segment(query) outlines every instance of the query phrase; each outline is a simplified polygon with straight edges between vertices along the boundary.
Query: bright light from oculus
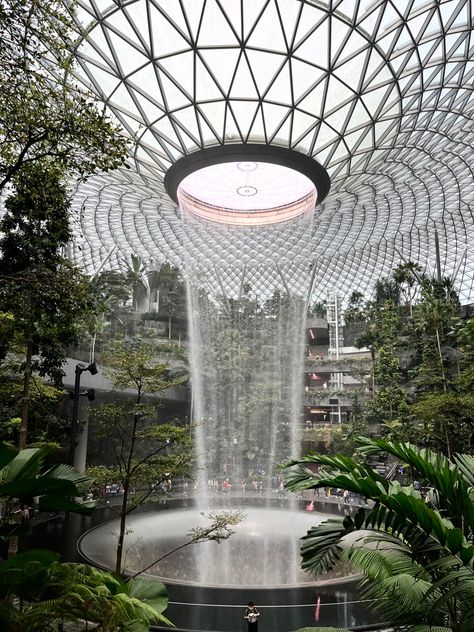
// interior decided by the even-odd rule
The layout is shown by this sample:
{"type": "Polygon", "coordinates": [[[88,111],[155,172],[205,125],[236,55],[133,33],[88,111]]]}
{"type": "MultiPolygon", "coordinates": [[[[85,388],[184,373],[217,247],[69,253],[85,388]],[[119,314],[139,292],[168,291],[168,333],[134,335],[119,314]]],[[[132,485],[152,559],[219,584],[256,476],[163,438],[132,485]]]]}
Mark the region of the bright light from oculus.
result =
{"type": "Polygon", "coordinates": [[[265,162],[242,161],[215,164],[196,170],[182,180],[177,190],[177,196],[180,207],[183,211],[206,220],[222,224],[241,226],[257,226],[274,224],[290,220],[312,212],[317,202],[317,192],[314,183],[300,172],[281,165],[265,162]]]}

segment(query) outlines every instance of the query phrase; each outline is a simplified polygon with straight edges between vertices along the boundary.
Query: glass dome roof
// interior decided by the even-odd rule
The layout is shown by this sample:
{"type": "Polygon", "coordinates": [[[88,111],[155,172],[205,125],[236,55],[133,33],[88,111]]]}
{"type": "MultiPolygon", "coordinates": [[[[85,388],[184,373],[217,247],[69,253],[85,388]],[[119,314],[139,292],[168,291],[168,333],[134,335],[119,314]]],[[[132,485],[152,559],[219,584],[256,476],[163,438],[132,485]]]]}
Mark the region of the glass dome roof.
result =
{"type": "Polygon", "coordinates": [[[168,197],[163,183],[166,172],[179,158],[212,146],[249,143],[286,147],[311,157],[325,167],[332,180],[331,192],[320,206],[313,227],[293,242],[286,236],[290,262],[295,252],[306,254],[294,268],[295,278],[304,273],[308,261],[317,267],[317,292],[336,287],[342,294],[357,289],[365,293],[374,280],[406,259],[416,260],[430,272],[435,266],[434,232],[440,236],[442,274],[455,275],[462,302],[473,300],[474,261],[467,250],[473,236],[474,189],[472,185],[474,76],[472,20],[472,4],[466,0],[242,0],[79,0],[76,18],[85,35],[77,42],[75,78],[95,91],[134,141],[129,160],[131,169],[94,177],[76,186],[74,200],[79,225],[74,257],[90,272],[107,258],[107,265],[118,266],[132,251],[155,261],[170,260],[178,265],[182,259],[182,226],[176,204],[168,197]]]}

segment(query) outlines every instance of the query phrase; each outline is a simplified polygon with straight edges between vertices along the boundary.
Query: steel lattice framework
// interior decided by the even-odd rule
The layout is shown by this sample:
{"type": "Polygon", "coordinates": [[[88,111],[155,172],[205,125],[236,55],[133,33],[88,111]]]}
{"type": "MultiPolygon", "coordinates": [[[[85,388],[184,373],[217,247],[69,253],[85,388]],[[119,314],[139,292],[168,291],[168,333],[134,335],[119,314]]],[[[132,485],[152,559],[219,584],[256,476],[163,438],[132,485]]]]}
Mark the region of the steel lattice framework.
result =
{"type": "MultiPolygon", "coordinates": [[[[107,257],[107,265],[117,268],[132,251],[146,260],[182,262],[183,242],[181,214],[164,190],[163,179],[171,164],[196,150],[231,143],[259,143],[293,149],[314,158],[326,168],[333,182],[328,197],[316,210],[314,223],[304,233],[274,230],[262,237],[262,256],[281,240],[295,281],[310,265],[316,268],[315,292],[322,293],[335,286],[342,295],[356,289],[366,292],[377,277],[387,274],[403,260],[416,260],[429,271],[435,270],[435,230],[439,237],[442,274],[455,276],[463,303],[474,299],[472,243],[474,198],[473,175],[473,81],[474,73],[473,6],[469,0],[332,0],[114,0],[80,0],[75,18],[85,31],[76,48],[77,66],[74,78],[90,87],[104,102],[134,141],[129,161],[130,169],[93,177],[76,187],[74,197],[78,234],[74,248],[75,261],[88,271],[96,270],[107,257]]],[[[207,225],[202,235],[202,248],[226,257],[230,266],[243,254],[234,250],[232,235],[207,225]]]]}

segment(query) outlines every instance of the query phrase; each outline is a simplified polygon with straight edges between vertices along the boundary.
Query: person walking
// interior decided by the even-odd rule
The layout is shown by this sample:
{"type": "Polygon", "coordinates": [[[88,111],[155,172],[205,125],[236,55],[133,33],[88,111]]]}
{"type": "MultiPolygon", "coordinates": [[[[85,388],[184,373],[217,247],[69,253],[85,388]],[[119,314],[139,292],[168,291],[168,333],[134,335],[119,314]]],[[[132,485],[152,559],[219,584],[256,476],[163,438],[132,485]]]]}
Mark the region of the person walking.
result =
{"type": "Polygon", "coordinates": [[[258,632],[258,617],[261,615],[255,606],[254,602],[250,601],[245,611],[244,617],[248,623],[248,632],[258,632]]]}

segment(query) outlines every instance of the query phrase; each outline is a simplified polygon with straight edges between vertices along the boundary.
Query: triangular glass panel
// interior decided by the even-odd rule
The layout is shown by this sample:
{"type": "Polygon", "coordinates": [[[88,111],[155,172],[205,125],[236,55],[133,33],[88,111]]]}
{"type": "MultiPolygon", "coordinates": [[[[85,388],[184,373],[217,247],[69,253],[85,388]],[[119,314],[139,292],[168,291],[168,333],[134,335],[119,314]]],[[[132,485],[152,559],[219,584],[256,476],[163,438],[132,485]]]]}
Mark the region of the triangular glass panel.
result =
{"type": "Polygon", "coordinates": [[[173,81],[170,80],[162,70],[159,70],[159,74],[161,82],[161,87],[168,110],[173,111],[179,108],[188,106],[191,102],[190,97],[186,96],[173,81]]]}
{"type": "Polygon", "coordinates": [[[291,130],[291,122],[292,116],[290,115],[276,132],[269,138],[269,142],[283,146],[289,147],[289,141],[291,130]]]}
{"type": "Polygon", "coordinates": [[[348,155],[347,149],[342,141],[342,140],[339,136],[336,141],[328,158],[331,164],[334,165],[342,159],[347,158],[347,153],[348,155]]]}
{"type": "Polygon", "coordinates": [[[162,140],[163,144],[167,151],[167,155],[171,157],[174,161],[180,158],[183,154],[185,150],[180,144],[177,148],[174,144],[167,142],[166,140],[162,140]]]}
{"type": "Polygon", "coordinates": [[[226,103],[225,124],[224,137],[224,141],[234,143],[241,142],[241,138],[240,133],[233,115],[228,105],[226,103]]]}
{"type": "Polygon", "coordinates": [[[199,108],[208,121],[212,122],[212,125],[219,139],[222,139],[224,135],[224,131],[226,108],[226,103],[223,101],[216,101],[209,103],[202,103],[199,108]]]}
{"type": "Polygon", "coordinates": [[[242,98],[255,99],[259,98],[252,75],[250,71],[246,57],[242,53],[235,76],[230,89],[229,96],[232,99],[242,98]]]}
{"type": "Polygon", "coordinates": [[[207,0],[205,6],[204,13],[198,36],[198,46],[202,47],[209,46],[235,46],[239,45],[238,36],[239,31],[237,29],[237,38],[228,22],[215,0],[207,0]]]}
{"type": "MultiPolygon", "coordinates": [[[[349,174],[350,160],[343,160],[343,159],[336,163],[332,176],[331,176],[333,180],[338,180],[343,178],[347,178],[349,174]]],[[[341,142],[339,149],[343,150],[343,145],[341,142]]],[[[335,161],[334,155],[331,159],[331,162],[335,161]]]]}
{"type": "MultiPolygon", "coordinates": [[[[427,25],[427,20],[429,18],[427,13],[422,13],[410,18],[407,22],[407,28],[408,32],[411,36],[412,41],[418,42],[422,36],[426,29],[427,25]]],[[[406,45],[404,41],[400,45],[406,45]]]]}
{"type": "Polygon", "coordinates": [[[335,111],[332,115],[325,115],[324,120],[339,133],[343,133],[344,130],[347,126],[349,114],[352,119],[353,103],[349,103],[335,111]]]}
{"type": "Polygon", "coordinates": [[[119,110],[116,110],[114,113],[117,118],[123,127],[134,137],[143,127],[141,122],[132,117],[127,115],[119,110]]]}
{"type": "Polygon", "coordinates": [[[145,122],[152,123],[159,119],[164,115],[164,111],[154,104],[147,98],[142,94],[135,90],[133,86],[129,86],[129,90],[133,90],[136,94],[137,101],[142,112],[142,117],[144,118],[145,122]]]}
{"type": "Polygon", "coordinates": [[[334,76],[330,76],[329,79],[327,95],[324,111],[328,111],[339,105],[343,105],[348,101],[354,99],[356,95],[346,85],[341,82],[334,76]]]}
{"type": "Polygon", "coordinates": [[[264,96],[265,99],[284,104],[292,104],[291,78],[289,68],[289,62],[287,61],[266,94],[264,96]]]}
{"type": "Polygon", "coordinates": [[[301,138],[294,144],[293,149],[294,149],[303,153],[309,153],[312,149],[315,137],[317,126],[319,126],[319,121],[316,126],[312,129],[304,136],[301,138]]]}
{"type": "Polygon", "coordinates": [[[390,88],[390,86],[386,87],[386,96],[385,103],[379,115],[380,117],[385,116],[388,110],[392,109],[394,106],[399,107],[400,100],[398,91],[397,87],[394,83],[390,88]]]}
{"type": "Polygon", "coordinates": [[[373,139],[372,127],[367,127],[366,130],[361,133],[361,141],[358,146],[357,151],[364,151],[373,148],[374,144],[373,139]]]}
{"type": "Polygon", "coordinates": [[[233,114],[239,130],[243,142],[244,142],[249,132],[255,116],[258,105],[258,102],[254,102],[233,100],[229,104],[229,108],[233,114]]]}
{"type": "Polygon", "coordinates": [[[146,63],[150,62],[149,58],[134,48],[127,42],[111,31],[109,31],[109,36],[115,55],[118,59],[117,60],[121,67],[121,73],[125,76],[135,71],[137,68],[142,66],[146,63]]]}
{"type": "Polygon", "coordinates": [[[352,113],[349,124],[348,131],[349,132],[362,126],[366,125],[371,122],[369,115],[361,100],[359,98],[352,113]]]}
{"type": "Polygon", "coordinates": [[[359,142],[361,142],[361,131],[357,131],[348,134],[344,134],[343,139],[350,153],[353,154],[357,149],[359,142]]]}
{"type": "Polygon", "coordinates": [[[297,110],[294,110],[293,114],[292,135],[290,141],[291,145],[298,143],[301,138],[305,136],[308,132],[316,126],[317,121],[314,117],[297,110]]]}
{"type": "Polygon", "coordinates": [[[93,46],[89,41],[85,40],[81,45],[79,51],[76,55],[80,58],[94,61],[99,63],[100,65],[115,66],[115,63],[111,57],[110,49],[106,46],[105,51],[103,47],[98,50],[99,46],[93,46]]]}
{"type": "Polygon", "coordinates": [[[292,73],[292,78],[294,97],[295,103],[305,95],[326,72],[308,63],[292,58],[290,61],[292,73]]]}
{"type": "Polygon", "coordinates": [[[240,48],[223,48],[221,49],[210,49],[198,51],[200,56],[211,70],[213,75],[224,94],[228,93],[235,68],[242,53],[240,48]]]}
{"type": "Polygon", "coordinates": [[[262,16],[261,16],[246,43],[247,46],[263,49],[286,52],[287,48],[278,13],[273,2],[269,2],[267,6],[262,16]]]}
{"type": "Polygon", "coordinates": [[[195,59],[196,77],[196,93],[195,97],[197,102],[202,101],[207,101],[223,99],[224,95],[217,84],[213,76],[209,72],[206,67],[197,55],[195,59]]]}
{"type": "Polygon", "coordinates": [[[169,22],[155,6],[151,2],[148,4],[150,13],[150,26],[152,42],[152,50],[155,58],[190,49],[190,44],[176,29],[171,26],[169,22]]]}
{"type": "MultiPolygon", "coordinates": [[[[110,31],[114,31],[124,39],[127,39],[135,43],[135,46],[143,49],[143,45],[137,33],[131,25],[135,23],[130,21],[126,18],[130,13],[123,11],[116,11],[109,14],[106,19],[102,24],[107,27],[110,31]]],[[[147,29],[144,34],[143,33],[147,49],[149,48],[148,44],[149,44],[147,35],[148,31],[147,29]]],[[[133,12],[135,14],[135,8],[133,12]]]]}
{"type": "Polygon", "coordinates": [[[259,105],[256,117],[250,131],[248,136],[245,142],[250,142],[254,141],[259,142],[267,142],[265,131],[265,124],[263,114],[263,110],[261,105],[259,105]]]}
{"type": "MultiPolygon", "coordinates": [[[[162,2],[159,3],[162,11],[166,14],[167,18],[174,26],[174,28],[181,30],[186,37],[190,36],[188,26],[183,13],[182,6],[184,6],[186,11],[186,3],[176,2],[172,0],[164,3],[162,2]]],[[[135,4],[133,7],[133,14],[135,9],[135,4]]],[[[155,4],[157,0],[152,0],[155,4]]],[[[201,6],[198,6],[198,10],[200,10],[201,6]]]]}
{"type": "Polygon", "coordinates": [[[362,94],[361,97],[368,110],[372,116],[376,117],[379,110],[381,110],[385,105],[388,94],[390,90],[387,89],[387,87],[382,87],[375,90],[362,94]]]}
{"type": "Polygon", "coordinates": [[[323,69],[328,69],[329,63],[328,17],[326,17],[319,27],[312,33],[299,40],[294,52],[294,56],[311,63],[323,69]]]}
{"type": "Polygon", "coordinates": [[[283,122],[285,120],[289,117],[291,110],[289,107],[282,106],[264,102],[262,104],[266,130],[268,139],[270,139],[283,122]]]}
{"type": "Polygon", "coordinates": [[[232,25],[234,30],[237,34],[239,39],[242,40],[241,25],[241,3],[234,0],[219,0],[219,4],[227,17],[227,18],[232,25]]]}
{"type": "Polygon", "coordinates": [[[243,23],[244,32],[243,34],[245,40],[259,17],[262,11],[268,3],[268,0],[253,0],[249,2],[242,3],[243,13],[243,23]]]}
{"type": "Polygon", "coordinates": [[[337,11],[347,16],[351,22],[355,22],[355,12],[358,7],[358,3],[356,3],[352,0],[340,0],[333,4],[333,9],[337,9],[337,11]]]}
{"type": "Polygon", "coordinates": [[[176,135],[174,128],[170,121],[168,117],[164,117],[151,129],[156,130],[158,135],[166,141],[170,143],[175,145],[179,144],[179,139],[176,135]]]}
{"type": "Polygon", "coordinates": [[[137,107],[130,94],[123,84],[120,84],[111,96],[110,101],[126,113],[130,114],[140,120],[143,118],[137,107]]]}
{"type": "MultiPolygon", "coordinates": [[[[341,52],[336,61],[332,56],[332,62],[337,64],[337,66],[353,59],[362,52],[371,48],[371,44],[358,33],[356,31],[352,31],[347,39],[341,52]]],[[[365,51],[364,57],[367,53],[365,51]]]]}
{"type": "Polygon", "coordinates": [[[443,20],[446,28],[452,28],[470,26],[467,17],[467,7],[465,3],[459,2],[459,0],[451,0],[451,2],[447,2],[443,4],[443,20]]]}
{"type": "Polygon", "coordinates": [[[325,92],[325,88],[327,79],[322,81],[298,104],[298,108],[307,112],[318,118],[322,117],[323,101],[325,92]]]}
{"type": "Polygon", "coordinates": [[[396,127],[396,123],[393,121],[378,121],[375,125],[375,141],[376,145],[380,145],[382,142],[386,143],[388,138],[392,136],[391,132],[393,132],[396,127]]]}
{"type": "Polygon", "coordinates": [[[333,14],[330,19],[331,21],[330,55],[331,63],[336,63],[341,55],[345,55],[345,49],[352,34],[348,25],[333,14]]]}
{"type": "Polygon", "coordinates": [[[189,133],[193,138],[195,142],[200,143],[200,135],[198,126],[196,118],[196,112],[194,107],[189,107],[178,110],[173,113],[173,118],[179,122],[181,127],[189,133]]]}
{"type": "Polygon", "coordinates": [[[446,58],[449,59],[452,57],[463,58],[469,58],[469,47],[470,39],[468,33],[462,33],[455,44],[449,49],[446,41],[446,51],[447,49],[446,58]]]}
{"type": "Polygon", "coordinates": [[[146,91],[147,94],[160,104],[164,106],[164,102],[153,65],[149,63],[131,75],[127,80],[127,82],[131,83],[139,89],[139,91],[146,91]]]}
{"type": "MultiPolygon", "coordinates": [[[[197,35],[197,30],[199,26],[204,5],[206,0],[193,0],[190,2],[179,2],[184,13],[186,22],[189,26],[190,34],[195,42],[197,35]]],[[[170,1],[169,4],[173,4],[173,0],[170,1]]],[[[178,2],[175,2],[176,6],[178,2]]]]}
{"type": "Polygon", "coordinates": [[[167,71],[168,75],[172,77],[174,82],[178,84],[186,94],[188,94],[192,100],[194,91],[194,83],[193,79],[194,75],[194,52],[190,51],[186,52],[164,58],[159,62],[159,66],[167,71]]]}
{"type": "Polygon", "coordinates": [[[365,11],[361,11],[358,20],[358,26],[372,39],[375,35],[374,31],[377,27],[378,21],[381,13],[384,9],[385,3],[380,3],[375,7],[368,13],[365,11]]]}
{"type": "Polygon", "coordinates": [[[332,145],[337,138],[337,133],[329,126],[323,121],[317,131],[316,147],[322,149],[328,145],[332,145]]]}
{"type": "MultiPolygon", "coordinates": [[[[342,82],[352,86],[354,90],[358,90],[359,86],[355,83],[362,79],[361,73],[363,72],[364,65],[367,59],[367,51],[364,50],[339,66],[336,67],[333,72],[342,82]]],[[[390,75],[387,70],[388,77],[390,75]]]]}
{"type": "Polygon", "coordinates": [[[246,54],[256,82],[259,94],[264,94],[269,85],[279,71],[286,58],[283,54],[272,53],[250,49],[247,49],[246,54]]]}
{"type": "Polygon", "coordinates": [[[377,78],[381,73],[384,78],[392,75],[387,67],[386,63],[380,55],[375,49],[371,49],[373,50],[367,52],[369,57],[366,70],[363,79],[362,85],[362,89],[371,82],[378,79],[377,78]]]}
{"type": "Polygon", "coordinates": [[[382,50],[385,55],[392,54],[392,49],[395,45],[398,40],[398,33],[399,29],[391,32],[377,40],[378,47],[382,50]]]}
{"type": "MultiPolygon", "coordinates": [[[[391,58],[390,64],[392,69],[395,76],[399,76],[401,72],[405,69],[410,60],[413,56],[413,50],[406,53],[400,53],[398,54],[394,52],[391,58]]],[[[372,74],[368,79],[368,82],[373,82],[376,76],[372,74]]],[[[416,61],[416,55],[413,60],[416,61]]]]}
{"type": "MultiPolygon", "coordinates": [[[[187,153],[198,150],[199,148],[199,142],[197,138],[193,138],[182,129],[179,125],[176,131],[176,133],[180,139],[180,143],[184,149],[186,154],[187,153]]],[[[174,120],[174,116],[170,117],[174,120]]]]}
{"type": "Polygon", "coordinates": [[[98,93],[106,96],[106,98],[110,95],[120,82],[120,79],[108,72],[105,72],[103,69],[91,64],[87,67],[92,71],[88,74],[91,81],[96,87],[98,93]]]}
{"type": "Polygon", "coordinates": [[[289,2],[286,0],[276,0],[276,4],[278,5],[279,12],[283,22],[283,27],[286,37],[287,44],[290,48],[294,39],[299,16],[303,6],[301,3],[289,2]]]}

